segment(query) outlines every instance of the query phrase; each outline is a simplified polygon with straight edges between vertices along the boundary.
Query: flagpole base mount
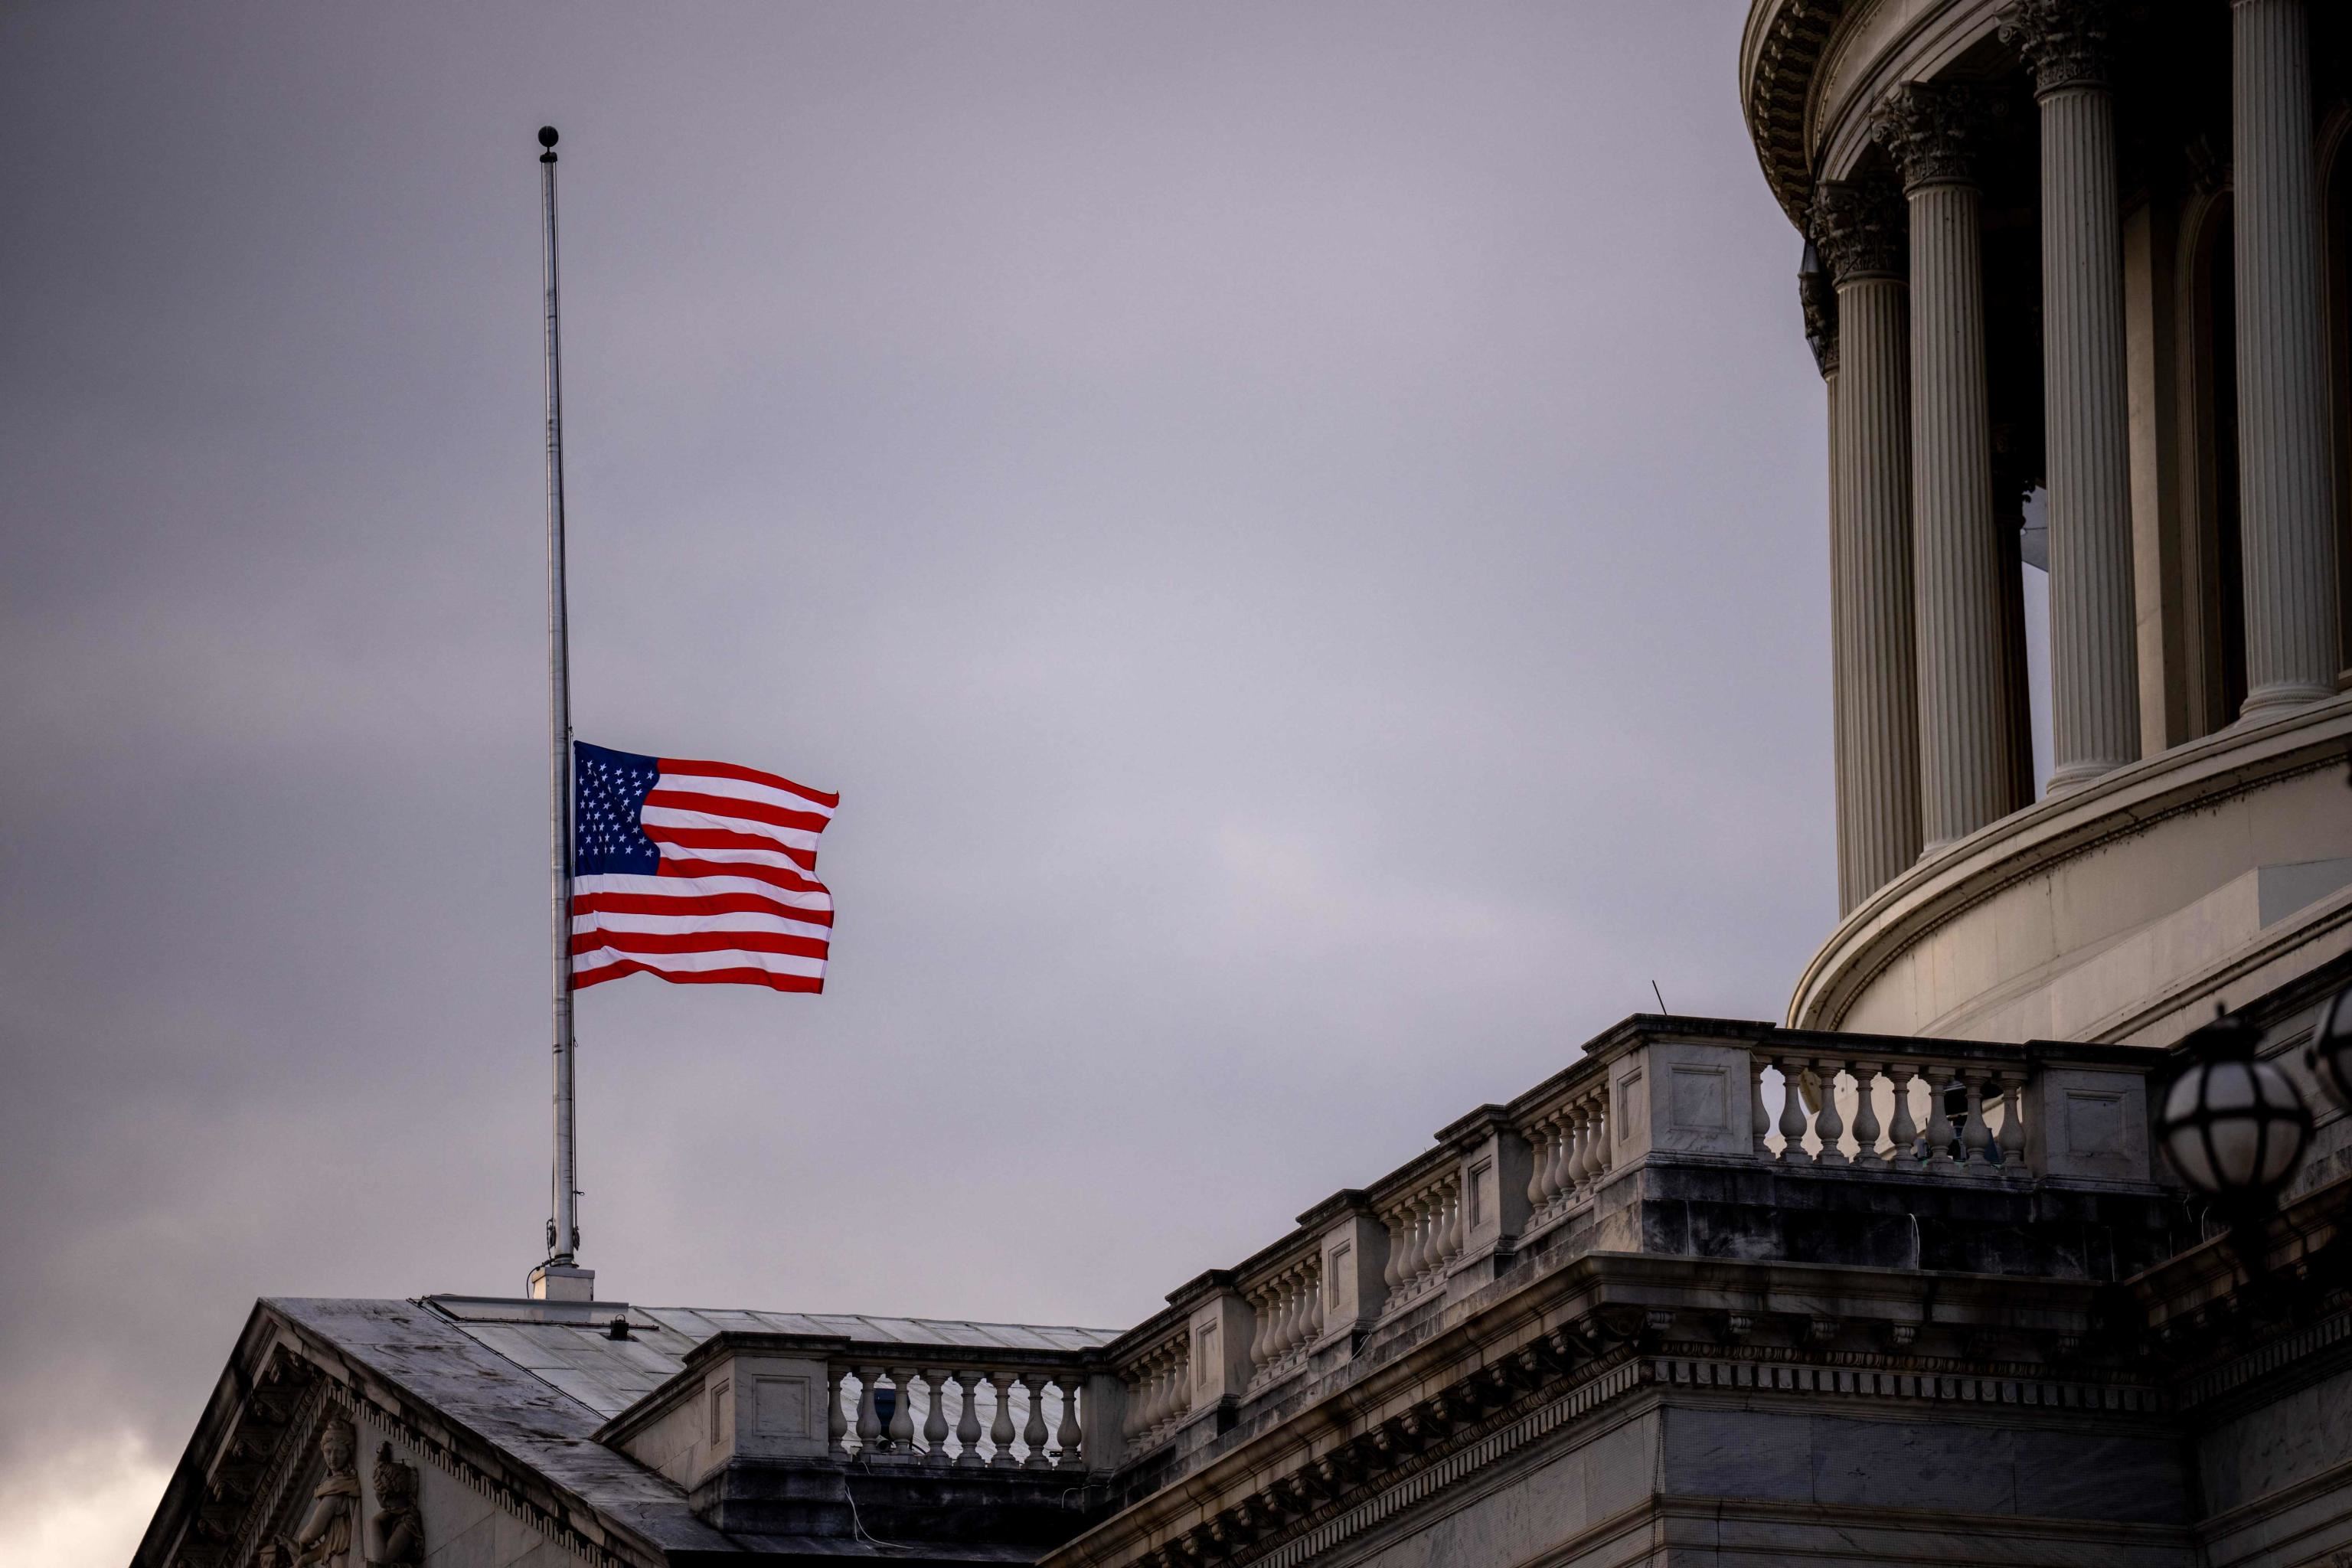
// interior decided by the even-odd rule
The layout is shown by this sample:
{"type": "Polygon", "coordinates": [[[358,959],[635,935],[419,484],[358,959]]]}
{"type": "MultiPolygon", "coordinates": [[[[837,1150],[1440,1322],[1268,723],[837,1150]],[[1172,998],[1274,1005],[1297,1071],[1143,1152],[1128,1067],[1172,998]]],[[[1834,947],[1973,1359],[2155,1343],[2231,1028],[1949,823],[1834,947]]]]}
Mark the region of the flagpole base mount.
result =
{"type": "Polygon", "coordinates": [[[528,1278],[528,1295],[530,1299],[554,1301],[589,1301],[593,1300],[594,1270],[571,1265],[548,1262],[532,1268],[528,1278]]]}

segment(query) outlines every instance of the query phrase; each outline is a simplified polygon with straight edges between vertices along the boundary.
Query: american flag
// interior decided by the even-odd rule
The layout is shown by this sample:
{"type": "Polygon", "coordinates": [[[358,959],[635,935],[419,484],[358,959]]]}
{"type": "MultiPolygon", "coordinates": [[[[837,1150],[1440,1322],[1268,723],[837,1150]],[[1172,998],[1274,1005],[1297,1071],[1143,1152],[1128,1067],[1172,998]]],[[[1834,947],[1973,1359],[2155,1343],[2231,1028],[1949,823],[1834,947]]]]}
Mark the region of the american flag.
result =
{"type": "Polygon", "coordinates": [[[828,824],[839,797],[763,772],[728,763],[653,757],[575,742],[574,870],[572,898],[573,989],[642,972],[676,983],[761,984],[782,991],[821,992],[834,918],[829,891],[814,878],[817,838],[828,824]]]}

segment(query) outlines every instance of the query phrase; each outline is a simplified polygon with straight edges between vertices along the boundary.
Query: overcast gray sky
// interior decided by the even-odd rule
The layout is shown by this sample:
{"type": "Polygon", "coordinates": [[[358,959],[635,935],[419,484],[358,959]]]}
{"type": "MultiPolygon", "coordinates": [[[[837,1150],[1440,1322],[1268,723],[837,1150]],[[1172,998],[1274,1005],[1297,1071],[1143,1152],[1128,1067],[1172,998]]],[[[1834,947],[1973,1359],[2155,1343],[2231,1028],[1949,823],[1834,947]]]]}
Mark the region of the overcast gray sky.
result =
{"type": "Polygon", "coordinates": [[[576,725],[600,744],[765,765],[843,794],[824,860],[840,910],[830,992],[819,999],[627,980],[581,1001],[583,1258],[615,1300],[1129,1324],[1198,1269],[1236,1260],[1331,1190],[1377,1177],[1468,1107],[1521,1090],[1632,1010],[1772,1016],[1833,914],[1821,389],[1799,333],[1795,236],[1769,199],[1738,115],[1736,0],[1296,4],[201,6],[17,4],[0,17],[0,1560],[121,1561],[258,1294],[517,1293],[540,1250],[548,1182],[537,125],[562,126],[576,725]]]}

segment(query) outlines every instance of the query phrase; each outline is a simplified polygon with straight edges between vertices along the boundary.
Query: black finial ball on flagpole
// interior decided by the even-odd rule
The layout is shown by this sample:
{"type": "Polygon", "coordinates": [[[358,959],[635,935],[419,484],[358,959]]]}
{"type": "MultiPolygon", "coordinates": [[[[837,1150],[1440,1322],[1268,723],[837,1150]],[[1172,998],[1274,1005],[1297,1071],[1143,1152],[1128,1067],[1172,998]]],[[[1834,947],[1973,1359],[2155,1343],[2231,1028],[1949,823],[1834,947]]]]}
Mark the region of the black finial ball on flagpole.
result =
{"type": "Polygon", "coordinates": [[[555,162],[556,155],[553,150],[559,141],[559,134],[555,127],[548,125],[541,127],[538,132],[538,141],[544,150],[541,161],[544,163],[555,162]]]}

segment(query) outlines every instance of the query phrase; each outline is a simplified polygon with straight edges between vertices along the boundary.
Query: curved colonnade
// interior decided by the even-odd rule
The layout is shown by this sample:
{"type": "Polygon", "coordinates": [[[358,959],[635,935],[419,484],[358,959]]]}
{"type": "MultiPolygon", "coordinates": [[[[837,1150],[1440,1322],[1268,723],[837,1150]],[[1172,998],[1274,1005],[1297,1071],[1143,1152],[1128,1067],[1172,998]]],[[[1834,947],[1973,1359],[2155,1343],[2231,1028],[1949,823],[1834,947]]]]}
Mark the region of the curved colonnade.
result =
{"type": "Polygon", "coordinates": [[[2133,26],[2100,0],[1757,0],[1742,42],[1742,87],[1767,179],[1806,240],[1801,294],[1829,406],[1832,639],[1842,923],[1808,968],[1788,1012],[1791,1025],[1888,1033],[2168,1041],[2254,974],[2269,988],[2336,955],[2336,892],[2352,881],[2352,804],[2341,781],[2352,703],[2338,696],[2348,595],[2337,579],[2347,387],[2331,385],[2329,353],[2351,311],[2327,296],[2334,266],[2322,163],[2352,132],[2327,16],[2315,92],[2315,19],[2305,0],[2202,0],[2170,27],[2133,26]],[[2040,488],[2046,519],[2053,763],[2047,798],[2032,801],[2018,552],[2024,496],[2040,488]]]}

